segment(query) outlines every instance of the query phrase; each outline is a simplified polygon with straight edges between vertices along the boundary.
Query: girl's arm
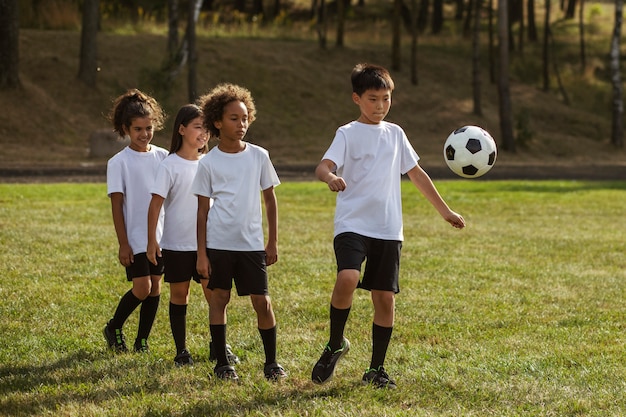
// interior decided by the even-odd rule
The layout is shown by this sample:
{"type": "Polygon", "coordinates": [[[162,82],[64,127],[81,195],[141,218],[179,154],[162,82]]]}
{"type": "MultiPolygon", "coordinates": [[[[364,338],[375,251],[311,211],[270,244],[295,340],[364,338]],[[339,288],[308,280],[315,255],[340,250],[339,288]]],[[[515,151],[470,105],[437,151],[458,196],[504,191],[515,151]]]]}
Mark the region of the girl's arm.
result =
{"type": "Polygon", "coordinates": [[[112,209],[113,222],[119,245],[118,257],[121,264],[126,267],[130,266],[134,261],[133,251],[129,244],[126,229],[123,209],[124,199],[124,194],[118,192],[116,193],[112,193],[110,197],[112,209]]]}
{"type": "Polygon", "coordinates": [[[206,227],[209,209],[210,209],[210,200],[208,197],[198,196],[197,225],[197,263],[196,268],[198,273],[204,278],[208,279],[210,274],[210,265],[206,250],[206,227]]]}
{"type": "Polygon", "coordinates": [[[157,258],[162,256],[159,244],[156,237],[156,231],[160,213],[164,200],[162,196],[156,194],[152,194],[152,198],[148,210],[148,239],[147,252],[146,252],[148,260],[155,265],[157,265],[157,258]]]}
{"type": "Polygon", "coordinates": [[[427,173],[418,165],[417,165],[406,173],[412,182],[435,208],[444,219],[454,227],[461,229],[465,226],[465,222],[462,216],[451,210],[440,195],[427,173]]]}
{"type": "Polygon", "coordinates": [[[274,189],[274,187],[270,187],[267,189],[263,190],[263,196],[265,205],[268,228],[268,241],[265,249],[266,255],[266,265],[268,266],[276,263],[278,259],[277,238],[277,230],[278,214],[277,201],[274,189]]]}

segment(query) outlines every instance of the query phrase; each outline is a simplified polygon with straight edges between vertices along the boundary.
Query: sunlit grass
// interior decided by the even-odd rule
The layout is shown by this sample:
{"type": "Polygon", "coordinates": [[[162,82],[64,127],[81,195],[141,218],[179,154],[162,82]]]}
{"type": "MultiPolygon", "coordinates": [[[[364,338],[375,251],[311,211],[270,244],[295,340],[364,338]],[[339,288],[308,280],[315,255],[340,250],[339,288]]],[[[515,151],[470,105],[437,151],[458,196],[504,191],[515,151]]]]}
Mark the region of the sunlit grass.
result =
{"type": "MultiPolygon", "coordinates": [[[[368,294],[358,291],[346,332],[354,346],[330,384],[319,387],[309,381],[311,368],[328,336],[328,307],[335,271],[332,243],[333,194],[318,182],[287,182],[278,187],[280,255],[278,264],[270,268],[270,289],[279,325],[279,359],[291,376],[278,387],[264,381],[262,374],[263,351],[249,299],[234,296],[229,311],[229,341],[243,361],[237,368],[243,382],[235,387],[209,378],[207,307],[199,287],[193,286],[189,309],[188,344],[197,363],[193,368],[178,369],[173,366],[174,347],[167,318],[168,288],[166,283],[148,355],[112,355],[106,348],[100,331],[128,286],[116,257],[117,248],[104,184],[0,185],[0,316],[0,415],[126,416],[130,415],[371,416],[471,416],[620,415],[625,406],[626,365],[623,300],[626,294],[626,265],[622,223],[626,186],[624,182],[516,181],[460,181],[436,182],[449,204],[466,217],[469,226],[461,232],[448,226],[410,183],[404,183],[405,240],[401,268],[401,291],[397,298],[397,322],[385,365],[401,387],[396,392],[374,391],[358,383],[369,362],[372,309],[368,294]]],[[[134,313],[124,329],[132,338],[138,321],[134,313]]]]}

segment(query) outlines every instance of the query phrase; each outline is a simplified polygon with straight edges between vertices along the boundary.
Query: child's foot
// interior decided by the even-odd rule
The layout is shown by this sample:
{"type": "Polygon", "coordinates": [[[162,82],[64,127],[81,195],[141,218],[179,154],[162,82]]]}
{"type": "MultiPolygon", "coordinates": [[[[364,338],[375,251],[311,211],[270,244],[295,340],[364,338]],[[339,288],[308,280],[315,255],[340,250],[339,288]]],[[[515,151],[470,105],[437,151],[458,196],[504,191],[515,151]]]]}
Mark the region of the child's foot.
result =
{"type": "Polygon", "coordinates": [[[234,367],[230,365],[223,365],[221,366],[216,366],[214,370],[216,377],[222,380],[230,381],[234,382],[238,382],[239,379],[234,367]]]}
{"type": "Polygon", "coordinates": [[[344,337],[341,347],[333,352],[327,344],[321,357],[315,365],[312,372],[312,381],[318,384],[322,384],[329,381],[333,377],[337,363],[350,349],[350,343],[347,338],[344,337]]]}
{"type": "Polygon", "coordinates": [[[363,376],[362,380],[362,384],[366,385],[370,385],[376,388],[381,388],[396,389],[397,387],[396,383],[389,376],[382,365],[377,369],[368,369],[363,376]]]}
{"type": "Polygon", "coordinates": [[[193,365],[193,360],[189,352],[185,349],[183,349],[174,359],[176,366],[180,367],[193,365]]]}
{"type": "Polygon", "coordinates": [[[121,328],[117,329],[110,328],[108,323],[103,330],[103,334],[105,338],[110,349],[117,353],[126,352],[128,351],[125,341],[125,337],[123,333],[121,328]]]}
{"type": "Polygon", "coordinates": [[[287,378],[287,374],[283,367],[279,363],[274,362],[274,363],[269,364],[264,367],[264,373],[265,377],[268,381],[275,382],[282,380],[287,378]]]}
{"type": "MultiPolygon", "coordinates": [[[[228,344],[226,344],[226,354],[229,365],[233,365],[237,364],[241,361],[240,360],[237,355],[233,352],[231,346],[228,344]]],[[[217,356],[214,350],[213,346],[213,342],[210,342],[210,346],[209,359],[210,361],[214,361],[217,360],[217,356]]]]}
{"type": "Polygon", "coordinates": [[[134,351],[140,353],[147,353],[149,352],[149,348],[148,344],[147,339],[143,338],[139,339],[136,339],[135,343],[134,344],[134,351]]]}

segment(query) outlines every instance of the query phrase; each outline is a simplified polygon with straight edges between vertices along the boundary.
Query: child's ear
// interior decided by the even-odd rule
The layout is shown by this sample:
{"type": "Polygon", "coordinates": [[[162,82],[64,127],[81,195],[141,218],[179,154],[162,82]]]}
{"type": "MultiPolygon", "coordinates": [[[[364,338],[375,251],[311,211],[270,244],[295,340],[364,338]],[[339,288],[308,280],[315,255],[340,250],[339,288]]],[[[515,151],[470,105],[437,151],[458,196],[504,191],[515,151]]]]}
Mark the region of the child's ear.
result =
{"type": "Polygon", "coordinates": [[[222,124],[222,122],[220,121],[214,121],[213,124],[216,129],[221,130],[222,124]]]}
{"type": "Polygon", "coordinates": [[[359,105],[360,101],[360,97],[357,93],[353,92],[352,95],[352,99],[355,104],[359,105]]]}
{"type": "Polygon", "coordinates": [[[179,125],[178,132],[181,136],[185,136],[184,135],[185,126],[182,123],[179,125]]]}

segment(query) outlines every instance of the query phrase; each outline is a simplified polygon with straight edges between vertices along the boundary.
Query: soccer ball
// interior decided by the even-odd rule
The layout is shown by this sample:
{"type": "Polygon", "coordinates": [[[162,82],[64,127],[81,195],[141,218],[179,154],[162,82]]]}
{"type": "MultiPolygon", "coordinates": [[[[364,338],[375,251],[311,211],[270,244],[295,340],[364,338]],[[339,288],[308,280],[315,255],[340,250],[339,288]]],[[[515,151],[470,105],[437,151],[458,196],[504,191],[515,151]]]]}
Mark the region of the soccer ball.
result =
{"type": "Polygon", "coordinates": [[[469,178],[476,178],[481,176],[488,172],[493,166],[496,160],[497,152],[496,143],[489,133],[483,129],[477,126],[464,126],[452,132],[448,137],[444,145],[444,158],[448,166],[453,172],[462,177],[469,178]]]}

